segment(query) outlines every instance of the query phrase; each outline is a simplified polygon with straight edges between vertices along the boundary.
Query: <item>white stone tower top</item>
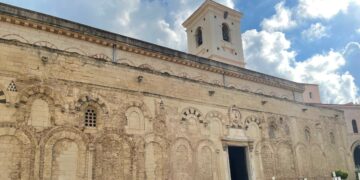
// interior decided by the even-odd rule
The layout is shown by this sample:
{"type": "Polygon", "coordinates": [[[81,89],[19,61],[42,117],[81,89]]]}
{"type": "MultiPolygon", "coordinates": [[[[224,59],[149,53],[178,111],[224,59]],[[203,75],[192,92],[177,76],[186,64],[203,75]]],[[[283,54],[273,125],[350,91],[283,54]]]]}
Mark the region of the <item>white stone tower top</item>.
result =
{"type": "Polygon", "coordinates": [[[182,25],[186,28],[188,44],[188,49],[189,53],[221,62],[241,67],[245,67],[245,66],[240,29],[240,20],[242,16],[242,13],[210,0],[206,0],[182,25]]]}

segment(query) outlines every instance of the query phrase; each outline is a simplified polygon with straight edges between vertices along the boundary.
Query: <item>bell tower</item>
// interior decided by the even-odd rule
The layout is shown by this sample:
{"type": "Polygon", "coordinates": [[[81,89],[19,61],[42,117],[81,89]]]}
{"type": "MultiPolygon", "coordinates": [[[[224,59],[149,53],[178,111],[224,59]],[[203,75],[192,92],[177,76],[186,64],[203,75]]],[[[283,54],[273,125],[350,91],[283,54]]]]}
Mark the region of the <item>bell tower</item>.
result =
{"type": "Polygon", "coordinates": [[[243,67],[245,66],[240,29],[240,20],[242,16],[242,13],[210,0],[206,0],[182,25],[186,28],[187,36],[188,52],[192,54],[239,67],[243,67]]]}

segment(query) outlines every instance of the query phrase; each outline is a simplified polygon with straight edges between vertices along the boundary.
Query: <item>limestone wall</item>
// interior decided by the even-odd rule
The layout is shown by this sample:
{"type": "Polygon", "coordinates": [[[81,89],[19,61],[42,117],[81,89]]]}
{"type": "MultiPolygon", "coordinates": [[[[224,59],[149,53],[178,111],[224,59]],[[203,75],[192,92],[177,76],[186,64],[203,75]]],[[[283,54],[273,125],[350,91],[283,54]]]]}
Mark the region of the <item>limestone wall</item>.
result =
{"type": "Polygon", "coordinates": [[[279,179],[287,179],[302,177],[328,177],[331,171],[340,168],[351,169],[346,140],[346,129],[342,112],[328,109],[313,107],[287,100],[233,89],[162,73],[155,70],[133,67],[62,51],[1,39],[0,44],[0,86],[7,103],[0,103],[0,156],[8,161],[1,161],[0,172],[1,179],[122,179],[126,180],[133,179],[164,179],[179,180],[192,179],[221,180],[230,178],[227,149],[227,145],[241,145],[247,147],[251,179],[265,180],[275,176],[279,179]],[[6,88],[11,84],[16,86],[16,91],[11,91],[6,88]],[[95,126],[85,126],[90,122],[95,126]]]}
{"type": "Polygon", "coordinates": [[[48,47],[52,49],[56,49],[105,60],[106,61],[114,61],[117,63],[124,64],[135,67],[140,67],[146,69],[155,70],[163,73],[209,83],[216,85],[267,95],[279,98],[284,98],[303,102],[302,93],[267,85],[260,83],[255,83],[246,79],[234,78],[221,74],[198,69],[187,66],[166,61],[155,56],[144,55],[126,51],[96,43],[95,36],[93,42],[89,42],[85,41],[80,38],[75,38],[67,37],[65,30],[64,32],[65,36],[32,28],[22,26],[14,24],[1,22],[0,34],[0,38],[5,39],[14,40],[39,46],[48,47]]]}

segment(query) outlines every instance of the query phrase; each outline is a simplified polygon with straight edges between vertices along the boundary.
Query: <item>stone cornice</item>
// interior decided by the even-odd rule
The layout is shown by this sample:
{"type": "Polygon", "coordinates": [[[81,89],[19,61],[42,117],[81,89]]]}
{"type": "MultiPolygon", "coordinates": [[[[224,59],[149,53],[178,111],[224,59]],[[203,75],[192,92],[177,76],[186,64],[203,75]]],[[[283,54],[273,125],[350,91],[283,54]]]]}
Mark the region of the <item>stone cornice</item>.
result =
{"type": "Polygon", "coordinates": [[[115,47],[120,50],[160,59],[162,60],[197,68],[203,70],[221,74],[228,76],[242,79],[298,92],[304,92],[304,87],[302,84],[279,78],[260,73],[246,69],[230,65],[212,60],[189,54],[179,51],[164,47],[139,40],[113,33],[81,24],[44,14],[0,3],[0,22],[4,22],[26,27],[63,36],[80,40],[112,48],[115,47]]]}

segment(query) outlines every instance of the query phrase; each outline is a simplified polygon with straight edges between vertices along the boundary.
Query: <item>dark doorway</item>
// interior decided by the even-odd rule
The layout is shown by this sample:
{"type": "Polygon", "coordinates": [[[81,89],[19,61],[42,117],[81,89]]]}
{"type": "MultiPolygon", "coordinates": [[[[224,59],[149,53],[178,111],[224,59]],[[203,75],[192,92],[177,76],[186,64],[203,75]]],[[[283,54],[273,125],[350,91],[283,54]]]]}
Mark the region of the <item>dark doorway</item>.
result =
{"type": "Polygon", "coordinates": [[[359,145],[355,148],[354,153],[354,162],[356,167],[360,167],[360,145],[359,145]]]}
{"type": "Polygon", "coordinates": [[[246,151],[245,147],[237,147],[229,146],[228,148],[229,156],[230,168],[231,176],[231,180],[248,180],[247,161],[246,155],[246,151]]]}

